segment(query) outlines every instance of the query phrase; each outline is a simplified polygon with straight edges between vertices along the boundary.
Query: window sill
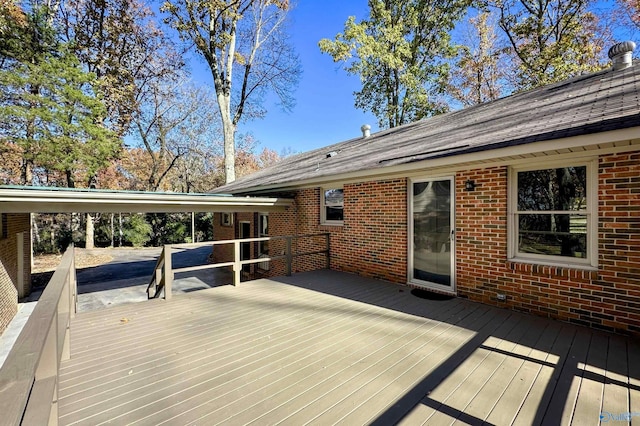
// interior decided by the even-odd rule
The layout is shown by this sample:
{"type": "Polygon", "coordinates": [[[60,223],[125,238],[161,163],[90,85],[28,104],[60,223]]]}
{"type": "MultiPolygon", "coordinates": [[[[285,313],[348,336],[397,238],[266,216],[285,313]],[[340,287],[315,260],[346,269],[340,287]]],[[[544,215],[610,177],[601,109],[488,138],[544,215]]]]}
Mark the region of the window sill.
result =
{"type": "Polygon", "coordinates": [[[557,277],[596,280],[599,279],[599,269],[588,265],[571,265],[565,264],[561,265],[547,264],[542,264],[529,260],[515,258],[507,260],[508,266],[513,272],[528,273],[535,275],[549,277],[557,277]]]}
{"type": "Polygon", "coordinates": [[[320,225],[321,226],[341,227],[343,227],[344,223],[342,222],[321,222],[320,225]]]}

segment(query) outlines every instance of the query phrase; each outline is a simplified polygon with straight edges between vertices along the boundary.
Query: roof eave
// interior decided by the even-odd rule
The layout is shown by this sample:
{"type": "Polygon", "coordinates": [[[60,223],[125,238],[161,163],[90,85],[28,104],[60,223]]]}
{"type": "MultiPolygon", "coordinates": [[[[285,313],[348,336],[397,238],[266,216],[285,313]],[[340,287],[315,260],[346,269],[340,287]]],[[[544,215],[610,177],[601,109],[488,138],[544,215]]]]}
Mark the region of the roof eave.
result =
{"type": "Polygon", "coordinates": [[[400,176],[410,174],[420,170],[458,166],[466,169],[476,164],[480,165],[488,161],[560,150],[583,149],[585,155],[594,155],[599,150],[617,145],[622,147],[640,143],[640,126],[610,131],[569,137],[485,150],[439,157],[389,166],[343,173],[283,183],[234,189],[228,191],[233,194],[252,194],[269,193],[304,188],[348,181],[376,180],[393,176],[400,176]]]}
{"type": "Polygon", "coordinates": [[[123,212],[138,213],[210,212],[251,212],[262,211],[266,212],[283,211],[294,203],[291,199],[259,197],[237,197],[197,194],[199,195],[156,193],[109,192],[84,192],[13,189],[0,188],[0,211],[7,213],[65,213],[69,212],[84,213],[96,212],[113,213],[123,212]]]}

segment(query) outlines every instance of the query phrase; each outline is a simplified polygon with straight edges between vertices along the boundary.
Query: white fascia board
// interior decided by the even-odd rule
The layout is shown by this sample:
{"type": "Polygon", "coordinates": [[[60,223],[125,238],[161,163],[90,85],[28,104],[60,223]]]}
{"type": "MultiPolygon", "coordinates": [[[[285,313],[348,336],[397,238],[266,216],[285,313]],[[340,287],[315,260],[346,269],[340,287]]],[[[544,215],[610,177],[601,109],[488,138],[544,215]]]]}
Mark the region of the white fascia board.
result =
{"type": "Polygon", "coordinates": [[[293,204],[293,200],[280,198],[219,196],[203,194],[197,195],[182,194],[113,192],[69,191],[60,190],[52,191],[32,189],[16,189],[0,188],[0,211],[9,213],[30,212],[48,213],[83,212],[167,212],[229,212],[282,211],[293,204]]]}

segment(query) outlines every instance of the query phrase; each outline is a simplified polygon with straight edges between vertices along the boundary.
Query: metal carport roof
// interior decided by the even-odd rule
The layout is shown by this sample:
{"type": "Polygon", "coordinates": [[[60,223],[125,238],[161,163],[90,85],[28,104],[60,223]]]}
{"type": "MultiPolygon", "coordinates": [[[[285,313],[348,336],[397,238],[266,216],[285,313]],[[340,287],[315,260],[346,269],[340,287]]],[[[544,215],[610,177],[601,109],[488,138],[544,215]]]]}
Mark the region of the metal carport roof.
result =
{"type": "Polygon", "coordinates": [[[69,212],[82,213],[103,212],[108,213],[127,212],[134,213],[138,212],[159,213],[186,212],[265,212],[282,211],[293,204],[293,200],[282,198],[250,197],[240,197],[221,194],[146,192],[106,190],[37,187],[21,186],[0,186],[0,213],[65,213],[69,212]]]}

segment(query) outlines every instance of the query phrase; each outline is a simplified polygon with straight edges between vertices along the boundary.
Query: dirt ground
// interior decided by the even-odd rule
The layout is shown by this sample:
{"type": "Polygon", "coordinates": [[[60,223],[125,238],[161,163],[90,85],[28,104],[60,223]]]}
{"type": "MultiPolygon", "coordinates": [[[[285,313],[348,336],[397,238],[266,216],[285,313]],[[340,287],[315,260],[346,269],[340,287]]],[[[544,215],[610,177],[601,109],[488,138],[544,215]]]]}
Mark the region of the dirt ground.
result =
{"type": "MultiPolygon", "coordinates": [[[[34,256],[34,262],[32,270],[32,287],[35,289],[44,287],[49,281],[55,270],[61,261],[62,255],[49,254],[51,255],[38,255],[34,256]]],[[[86,250],[75,248],[75,255],[76,268],[78,269],[102,265],[109,262],[114,258],[107,254],[98,254],[87,252],[86,250]]]]}
{"type": "MultiPolygon", "coordinates": [[[[114,258],[107,254],[100,254],[98,255],[89,253],[82,249],[76,249],[75,255],[76,269],[97,266],[110,262],[114,258]]],[[[35,274],[54,271],[61,261],[62,255],[38,255],[34,257],[34,265],[31,272],[35,274]]]]}

